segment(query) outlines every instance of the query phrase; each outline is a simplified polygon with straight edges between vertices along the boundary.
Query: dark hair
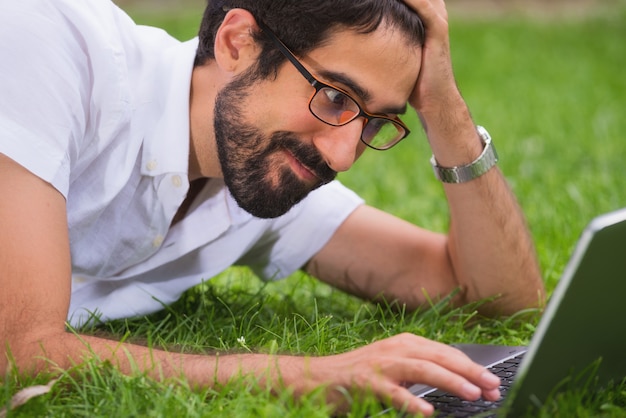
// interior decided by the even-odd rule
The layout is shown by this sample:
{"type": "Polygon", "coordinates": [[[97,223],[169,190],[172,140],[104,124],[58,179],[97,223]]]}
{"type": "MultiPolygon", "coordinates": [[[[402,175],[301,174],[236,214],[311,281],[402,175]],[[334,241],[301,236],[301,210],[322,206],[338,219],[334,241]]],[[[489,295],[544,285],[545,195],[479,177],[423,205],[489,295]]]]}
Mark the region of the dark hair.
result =
{"type": "MultiPolygon", "coordinates": [[[[228,10],[235,8],[247,9],[258,20],[264,23],[298,56],[302,56],[313,49],[322,45],[329,37],[334,29],[345,28],[364,34],[373,32],[383,23],[400,30],[407,36],[407,40],[423,46],[425,34],[421,19],[400,0],[208,0],[199,32],[199,44],[194,65],[201,65],[214,58],[214,46],[215,36],[228,10]]],[[[255,39],[260,45],[262,49],[257,67],[258,75],[265,79],[276,73],[279,67],[285,60],[284,56],[277,50],[272,42],[260,33],[254,33],[255,39]]]]}

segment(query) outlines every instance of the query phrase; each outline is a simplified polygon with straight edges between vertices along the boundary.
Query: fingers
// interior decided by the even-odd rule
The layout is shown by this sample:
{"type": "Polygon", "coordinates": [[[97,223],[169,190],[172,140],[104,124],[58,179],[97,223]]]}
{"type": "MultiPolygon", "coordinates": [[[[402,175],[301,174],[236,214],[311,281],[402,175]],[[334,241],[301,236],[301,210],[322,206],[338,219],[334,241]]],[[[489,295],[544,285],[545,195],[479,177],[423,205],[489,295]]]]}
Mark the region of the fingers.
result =
{"type": "MultiPolygon", "coordinates": [[[[422,360],[409,360],[397,362],[399,372],[396,376],[408,377],[407,382],[425,383],[451,393],[465,400],[472,401],[479,399],[483,393],[481,389],[464,378],[453,373],[441,366],[422,360]]],[[[432,414],[434,408],[427,401],[412,394],[405,386],[400,384],[396,379],[391,377],[394,373],[382,373],[371,381],[371,390],[375,393],[385,402],[400,410],[405,410],[412,413],[420,413],[426,415],[432,414]]]]}
{"type": "Polygon", "coordinates": [[[450,108],[449,104],[453,105],[459,103],[458,99],[460,95],[454,76],[450,51],[448,16],[445,5],[444,0],[401,0],[419,15],[423,22],[425,30],[425,42],[422,51],[420,72],[414,89],[408,101],[420,115],[424,116],[426,122],[433,122],[428,120],[441,114],[450,108]]]}
{"type": "Polygon", "coordinates": [[[471,363],[468,369],[478,366],[479,370],[472,372],[470,376],[458,373],[446,367],[448,366],[424,360],[413,360],[413,364],[410,370],[413,375],[411,381],[421,383],[425,383],[456,395],[466,400],[476,400],[482,397],[489,397],[489,400],[495,400],[499,399],[498,389],[500,380],[480,366],[471,363]]]}
{"type": "Polygon", "coordinates": [[[447,11],[444,0],[403,0],[403,2],[419,15],[427,29],[432,28],[436,25],[437,22],[442,20],[447,21],[448,17],[447,11]]]}
{"type": "Polygon", "coordinates": [[[412,414],[421,414],[428,417],[434,413],[434,407],[425,400],[412,394],[408,389],[388,381],[381,381],[379,387],[373,387],[372,389],[377,393],[384,393],[390,395],[386,398],[380,399],[399,411],[405,411],[412,414]]]}
{"type": "Polygon", "coordinates": [[[482,366],[475,363],[458,349],[411,334],[405,333],[365,346],[353,351],[333,356],[316,358],[307,373],[311,381],[326,385],[329,389],[328,398],[331,403],[342,404],[340,394],[341,390],[348,390],[354,394],[371,390],[380,400],[390,404],[399,409],[428,416],[433,413],[433,407],[424,400],[413,395],[406,388],[406,383],[420,383],[439,388],[467,400],[476,400],[482,397],[486,400],[493,401],[499,399],[499,378],[489,372],[482,366]]]}
{"type": "Polygon", "coordinates": [[[445,377],[451,378],[457,376],[484,390],[490,390],[498,388],[500,382],[498,378],[489,372],[482,366],[473,362],[469,357],[456,348],[408,333],[404,333],[380,342],[384,351],[393,352],[402,357],[414,360],[414,366],[404,372],[410,374],[404,377],[407,381],[418,382],[414,379],[419,378],[420,382],[426,378],[430,380],[436,379],[436,386],[446,384],[445,377]]]}
{"type": "Polygon", "coordinates": [[[462,352],[452,347],[410,334],[401,334],[365,347],[368,351],[363,358],[367,357],[369,370],[364,369],[362,364],[356,381],[351,382],[360,387],[367,387],[373,390],[381,400],[388,402],[395,407],[413,413],[432,414],[432,406],[422,399],[412,394],[403,386],[403,382],[421,383],[441,389],[467,400],[476,400],[481,397],[492,402],[500,398],[499,388],[500,379],[488,371],[484,367],[473,362],[462,352]]]}

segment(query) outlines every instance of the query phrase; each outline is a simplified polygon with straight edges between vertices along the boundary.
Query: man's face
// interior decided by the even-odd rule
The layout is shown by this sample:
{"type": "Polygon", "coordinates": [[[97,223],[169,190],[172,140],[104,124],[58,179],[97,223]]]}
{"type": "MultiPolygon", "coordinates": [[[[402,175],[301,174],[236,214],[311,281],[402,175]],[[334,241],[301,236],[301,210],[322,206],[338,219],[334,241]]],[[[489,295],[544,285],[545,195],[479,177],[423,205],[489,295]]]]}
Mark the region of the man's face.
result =
{"type": "Polygon", "coordinates": [[[220,162],[226,185],[241,208],[255,216],[262,218],[274,218],[286,213],[290,208],[300,201],[312,190],[333,180],[337,174],[325,162],[315,147],[300,140],[295,133],[287,131],[277,131],[267,134],[253,124],[245,121],[243,107],[250,90],[250,77],[244,75],[222,89],[216,99],[214,122],[216,140],[220,162]],[[297,160],[307,170],[299,175],[287,165],[281,164],[280,159],[286,155],[297,160]]]}
{"type": "MultiPolygon", "coordinates": [[[[241,208],[258,217],[273,218],[282,215],[312,191],[335,178],[337,172],[347,170],[366,148],[359,140],[364,121],[360,118],[340,127],[329,126],[315,118],[308,109],[308,102],[315,90],[290,62],[285,62],[275,80],[254,81],[254,73],[243,73],[223,88],[216,98],[214,121],[215,134],[219,158],[226,185],[241,208]]],[[[419,48],[408,46],[403,37],[395,31],[380,29],[374,33],[365,35],[344,31],[335,34],[321,47],[316,49],[302,59],[302,63],[318,78],[348,92],[369,112],[395,116],[387,110],[404,107],[419,72],[419,48]]]]}

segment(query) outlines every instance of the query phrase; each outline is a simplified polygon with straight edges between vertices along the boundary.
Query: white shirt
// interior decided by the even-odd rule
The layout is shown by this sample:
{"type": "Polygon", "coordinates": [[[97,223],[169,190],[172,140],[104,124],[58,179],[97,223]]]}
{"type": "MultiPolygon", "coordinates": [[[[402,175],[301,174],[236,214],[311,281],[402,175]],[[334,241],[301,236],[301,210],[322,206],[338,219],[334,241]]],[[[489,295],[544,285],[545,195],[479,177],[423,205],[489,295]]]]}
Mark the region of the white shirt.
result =
{"type": "Polygon", "coordinates": [[[158,29],[139,26],[108,0],[0,0],[0,143],[0,151],[52,185],[66,198],[73,272],[72,293],[68,320],[76,326],[87,322],[93,313],[105,320],[151,313],[178,299],[183,291],[212,277],[234,264],[247,264],[263,279],[278,279],[293,273],[325,245],[339,225],[363,201],[337,182],[321,187],[282,217],[272,220],[256,219],[238,207],[220,180],[209,180],[185,218],[170,229],[171,220],[188,192],[189,116],[189,92],[197,39],[182,43],[158,29]]]}

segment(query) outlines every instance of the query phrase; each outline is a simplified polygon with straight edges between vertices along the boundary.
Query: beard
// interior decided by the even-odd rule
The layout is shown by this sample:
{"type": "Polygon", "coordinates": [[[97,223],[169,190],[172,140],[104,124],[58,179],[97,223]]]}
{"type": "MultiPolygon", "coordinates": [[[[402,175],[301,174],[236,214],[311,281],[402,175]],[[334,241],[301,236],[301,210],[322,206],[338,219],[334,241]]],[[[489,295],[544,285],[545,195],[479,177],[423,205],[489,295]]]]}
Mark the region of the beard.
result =
{"type": "Polygon", "coordinates": [[[275,218],[283,215],[315,189],[333,180],[337,174],[325,162],[320,154],[314,146],[302,142],[293,133],[285,131],[277,131],[268,136],[252,125],[245,122],[243,108],[245,100],[256,77],[253,72],[248,72],[239,77],[223,88],[217,95],[214,116],[214,128],[218,155],[225,183],[234,199],[241,208],[256,217],[263,218],[275,218]],[[306,183],[295,174],[284,157],[285,152],[290,154],[303,165],[316,175],[317,181],[313,183],[306,183]]]}

